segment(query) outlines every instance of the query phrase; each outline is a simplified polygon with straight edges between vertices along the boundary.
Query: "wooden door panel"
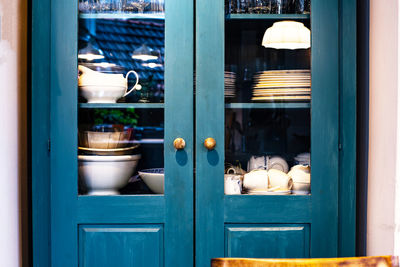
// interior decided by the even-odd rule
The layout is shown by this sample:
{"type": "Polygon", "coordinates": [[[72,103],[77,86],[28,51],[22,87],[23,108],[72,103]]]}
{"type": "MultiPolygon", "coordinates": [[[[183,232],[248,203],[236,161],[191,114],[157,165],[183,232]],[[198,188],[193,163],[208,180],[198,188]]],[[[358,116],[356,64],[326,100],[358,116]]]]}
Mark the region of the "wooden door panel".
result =
{"type": "Polygon", "coordinates": [[[305,258],[310,256],[310,251],[309,242],[310,236],[309,229],[309,225],[305,224],[301,224],[291,225],[287,224],[273,225],[256,225],[258,224],[248,225],[239,224],[237,225],[227,225],[225,228],[225,256],[228,257],[265,258],[305,258]]]}
{"type": "Polygon", "coordinates": [[[163,266],[163,228],[161,225],[121,226],[111,226],[103,225],[101,226],[81,226],[79,232],[79,246],[80,250],[79,257],[80,267],[106,267],[113,266],[126,267],[130,266],[157,267],[163,266]]]}

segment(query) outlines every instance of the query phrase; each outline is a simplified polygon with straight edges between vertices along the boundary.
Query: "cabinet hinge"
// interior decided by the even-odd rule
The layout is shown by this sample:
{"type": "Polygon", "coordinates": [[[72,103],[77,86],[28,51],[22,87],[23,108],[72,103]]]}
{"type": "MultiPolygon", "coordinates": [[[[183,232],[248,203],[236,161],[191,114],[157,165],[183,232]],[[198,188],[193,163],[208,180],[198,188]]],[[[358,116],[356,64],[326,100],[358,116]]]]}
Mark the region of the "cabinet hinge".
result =
{"type": "Polygon", "coordinates": [[[342,144],[340,143],[339,142],[338,147],[339,151],[343,150],[342,149],[342,144]]]}
{"type": "Polygon", "coordinates": [[[48,139],[48,152],[52,151],[51,150],[51,141],[52,140],[48,139]]]}

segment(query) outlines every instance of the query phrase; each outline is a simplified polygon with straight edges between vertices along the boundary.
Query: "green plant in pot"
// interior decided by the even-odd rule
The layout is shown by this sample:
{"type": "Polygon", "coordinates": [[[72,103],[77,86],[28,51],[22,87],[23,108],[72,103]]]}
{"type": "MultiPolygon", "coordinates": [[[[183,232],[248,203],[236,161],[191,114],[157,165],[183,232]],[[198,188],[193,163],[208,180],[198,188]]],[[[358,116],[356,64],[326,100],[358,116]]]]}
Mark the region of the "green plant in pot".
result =
{"type": "Polygon", "coordinates": [[[137,125],[139,117],[134,108],[123,109],[125,110],[115,109],[94,109],[94,121],[95,125],[112,125],[118,128],[123,129],[127,127],[129,128],[133,128],[137,125]]]}

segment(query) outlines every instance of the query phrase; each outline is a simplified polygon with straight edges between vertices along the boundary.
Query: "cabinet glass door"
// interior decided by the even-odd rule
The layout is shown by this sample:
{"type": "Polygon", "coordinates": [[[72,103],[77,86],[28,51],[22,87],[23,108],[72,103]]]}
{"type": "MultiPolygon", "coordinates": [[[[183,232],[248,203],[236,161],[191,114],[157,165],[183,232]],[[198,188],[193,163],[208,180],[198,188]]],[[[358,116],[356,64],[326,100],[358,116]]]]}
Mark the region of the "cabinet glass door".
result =
{"type": "Polygon", "coordinates": [[[79,193],[90,195],[147,194],[164,194],[164,111],[165,27],[164,1],[81,1],[79,3],[78,59],[79,112],[78,126],[79,154],[78,158],[79,172],[79,193]]]}
{"type": "Polygon", "coordinates": [[[193,4],[186,1],[142,0],[79,0],[73,1],[53,0],[52,5],[52,17],[51,128],[52,260],[54,266],[170,266],[175,263],[181,266],[193,266],[193,124],[182,124],[181,121],[193,121],[193,4]],[[177,254],[185,256],[176,259],[177,254]]]}
{"type": "Polygon", "coordinates": [[[196,120],[197,124],[196,163],[196,240],[200,255],[197,264],[204,267],[207,260],[214,257],[234,257],[291,258],[336,256],[337,249],[338,124],[338,1],[303,0],[283,1],[276,0],[246,1],[228,0],[224,3],[210,1],[197,2],[196,85],[196,120]],[[211,238],[215,239],[213,246],[205,247],[201,245],[211,238]],[[317,238],[324,235],[324,242],[317,238]]]}

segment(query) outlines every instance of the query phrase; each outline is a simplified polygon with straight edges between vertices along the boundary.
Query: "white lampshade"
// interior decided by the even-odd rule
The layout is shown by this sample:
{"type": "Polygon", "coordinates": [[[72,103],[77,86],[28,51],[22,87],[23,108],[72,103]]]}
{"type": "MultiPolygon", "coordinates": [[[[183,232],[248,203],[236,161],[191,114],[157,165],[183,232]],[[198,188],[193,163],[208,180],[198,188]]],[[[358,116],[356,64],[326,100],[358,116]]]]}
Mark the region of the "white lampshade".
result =
{"type": "Polygon", "coordinates": [[[78,51],[78,58],[81,59],[89,61],[91,61],[104,58],[104,54],[102,50],[90,42],[86,46],[78,51]]]}
{"type": "Polygon", "coordinates": [[[262,41],[262,45],[267,48],[284,49],[305,49],[310,48],[311,31],[306,27],[305,27],[303,23],[294,21],[282,21],[278,22],[275,22],[272,27],[268,28],[265,33],[262,41]]]}
{"type": "Polygon", "coordinates": [[[144,61],[154,60],[158,59],[158,53],[152,49],[150,49],[147,45],[143,44],[143,45],[136,49],[131,56],[134,59],[136,59],[144,61]]]}

